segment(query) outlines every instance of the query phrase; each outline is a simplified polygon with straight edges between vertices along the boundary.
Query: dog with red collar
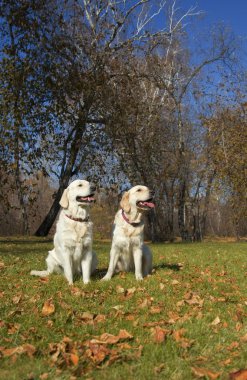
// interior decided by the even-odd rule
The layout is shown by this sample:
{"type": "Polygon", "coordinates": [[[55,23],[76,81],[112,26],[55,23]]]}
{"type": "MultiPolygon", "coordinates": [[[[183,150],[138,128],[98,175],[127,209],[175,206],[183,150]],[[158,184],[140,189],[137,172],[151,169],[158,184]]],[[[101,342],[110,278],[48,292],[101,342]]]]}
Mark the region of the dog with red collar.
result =
{"type": "Polygon", "coordinates": [[[116,214],[114,222],[112,244],[110,254],[110,263],[106,274],[102,280],[110,280],[114,273],[118,271],[134,271],[137,280],[141,280],[146,276],[152,272],[152,254],[148,246],[144,245],[144,228],[143,213],[155,207],[153,200],[153,192],[148,187],[139,185],[133,187],[127,192],[125,192],[120,203],[121,208],[116,214]]]}
{"type": "Polygon", "coordinates": [[[56,232],[54,238],[54,248],[50,251],[46,260],[47,265],[47,269],[42,271],[31,270],[31,275],[45,277],[52,273],[63,273],[70,285],[73,284],[73,281],[76,276],[82,276],[84,284],[89,283],[91,274],[95,271],[97,264],[97,258],[92,249],[93,235],[93,224],[89,217],[90,206],[94,201],[94,197],[95,187],[85,180],[74,180],[64,191],[60,201],[61,208],[62,207],[56,227],[56,232]]]}

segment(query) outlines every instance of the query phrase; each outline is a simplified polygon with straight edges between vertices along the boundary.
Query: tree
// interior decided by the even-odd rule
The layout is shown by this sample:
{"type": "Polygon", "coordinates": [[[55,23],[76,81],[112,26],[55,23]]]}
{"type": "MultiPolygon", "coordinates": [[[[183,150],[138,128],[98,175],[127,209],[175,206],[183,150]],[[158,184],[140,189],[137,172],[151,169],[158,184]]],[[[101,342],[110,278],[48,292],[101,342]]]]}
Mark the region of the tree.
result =
{"type": "Polygon", "coordinates": [[[26,235],[29,231],[26,200],[28,192],[24,179],[35,170],[43,168],[44,164],[41,155],[41,146],[44,153],[46,147],[42,125],[45,118],[46,132],[49,127],[49,115],[46,111],[47,93],[42,82],[40,73],[41,63],[44,57],[40,52],[38,55],[38,47],[41,41],[45,36],[48,27],[44,27],[43,18],[48,21],[49,10],[44,7],[44,3],[35,1],[29,2],[1,1],[0,21],[0,28],[2,40],[0,77],[1,85],[0,108],[2,118],[0,126],[1,139],[0,154],[5,174],[15,179],[12,190],[16,190],[18,195],[19,207],[22,215],[23,231],[26,235]]]}
{"type": "Polygon", "coordinates": [[[242,104],[241,107],[237,107],[233,109],[226,108],[221,110],[213,117],[206,120],[205,123],[208,131],[210,142],[212,146],[212,160],[217,176],[218,185],[224,190],[225,196],[229,201],[233,214],[233,223],[235,227],[236,236],[239,237],[240,226],[240,222],[247,217],[247,165],[247,145],[243,142],[247,141],[247,125],[246,104],[242,104]]]}

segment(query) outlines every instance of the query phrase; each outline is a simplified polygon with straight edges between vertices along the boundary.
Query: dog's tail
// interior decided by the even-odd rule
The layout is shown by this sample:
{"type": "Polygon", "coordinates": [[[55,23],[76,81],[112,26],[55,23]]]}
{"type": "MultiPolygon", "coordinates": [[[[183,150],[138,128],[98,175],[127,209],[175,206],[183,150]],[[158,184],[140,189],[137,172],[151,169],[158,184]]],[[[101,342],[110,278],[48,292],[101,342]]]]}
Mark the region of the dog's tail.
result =
{"type": "Polygon", "coordinates": [[[33,270],[29,273],[34,276],[45,277],[49,275],[51,273],[47,270],[39,271],[33,270]]]}

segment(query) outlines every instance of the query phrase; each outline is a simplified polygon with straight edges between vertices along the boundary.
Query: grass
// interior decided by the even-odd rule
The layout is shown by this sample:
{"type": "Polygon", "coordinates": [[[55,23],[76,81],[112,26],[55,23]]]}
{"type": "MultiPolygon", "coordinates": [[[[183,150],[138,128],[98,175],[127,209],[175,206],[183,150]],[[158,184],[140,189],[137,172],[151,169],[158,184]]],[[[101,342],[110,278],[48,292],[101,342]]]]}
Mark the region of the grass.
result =
{"type": "Polygon", "coordinates": [[[144,379],[159,378],[175,380],[182,380],[198,378],[213,379],[229,379],[229,374],[247,367],[247,333],[246,320],[247,312],[246,279],[247,270],[246,257],[246,243],[156,244],[151,245],[154,258],[154,273],[142,282],[136,282],[133,273],[116,275],[109,283],[99,281],[107,267],[110,243],[96,241],[94,247],[99,259],[99,269],[89,285],[85,286],[80,279],[74,282],[74,286],[70,288],[62,275],[53,275],[45,280],[29,276],[30,269],[43,269],[48,249],[52,247],[52,241],[47,239],[23,238],[0,238],[0,270],[1,274],[0,299],[1,304],[0,337],[0,378],[9,380],[18,379],[102,379],[144,379]],[[134,337],[111,344],[92,344],[92,338],[99,337],[105,332],[118,336],[120,330],[125,330],[134,337]],[[42,310],[48,299],[54,309],[49,309],[46,316],[42,310]],[[12,350],[19,346],[18,352],[12,350]]]}

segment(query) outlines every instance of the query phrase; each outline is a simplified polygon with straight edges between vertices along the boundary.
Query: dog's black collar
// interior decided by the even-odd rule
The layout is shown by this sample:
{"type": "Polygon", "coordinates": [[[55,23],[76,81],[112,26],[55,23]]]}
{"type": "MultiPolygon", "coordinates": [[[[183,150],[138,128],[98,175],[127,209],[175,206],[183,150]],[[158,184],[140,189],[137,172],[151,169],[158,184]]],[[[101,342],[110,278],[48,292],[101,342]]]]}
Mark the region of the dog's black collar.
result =
{"type": "Polygon", "coordinates": [[[135,227],[139,226],[142,222],[143,221],[139,222],[130,222],[128,218],[126,216],[123,209],[122,210],[122,216],[123,218],[126,222],[134,227],[135,227]]]}
{"type": "Polygon", "coordinates": [[[88,215],[88,217],[84,219],[80,218],[75,218],[70,215],[65,214],[65,216],[74,221],[81,222],[88,222],[90,219],[88,215]]]}

